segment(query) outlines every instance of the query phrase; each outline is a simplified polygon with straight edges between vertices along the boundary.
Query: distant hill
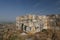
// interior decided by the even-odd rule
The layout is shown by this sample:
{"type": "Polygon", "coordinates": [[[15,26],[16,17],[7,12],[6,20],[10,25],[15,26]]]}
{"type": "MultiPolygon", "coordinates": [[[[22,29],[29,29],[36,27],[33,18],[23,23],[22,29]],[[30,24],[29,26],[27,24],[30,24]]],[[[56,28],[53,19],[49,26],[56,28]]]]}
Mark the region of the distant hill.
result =
{"type": "Polygon", "coordinates": [[[3,21],[1,22],[0,23],[1,24],[8,24],[17,23],[15,21],[9,22],[3,21]]]}

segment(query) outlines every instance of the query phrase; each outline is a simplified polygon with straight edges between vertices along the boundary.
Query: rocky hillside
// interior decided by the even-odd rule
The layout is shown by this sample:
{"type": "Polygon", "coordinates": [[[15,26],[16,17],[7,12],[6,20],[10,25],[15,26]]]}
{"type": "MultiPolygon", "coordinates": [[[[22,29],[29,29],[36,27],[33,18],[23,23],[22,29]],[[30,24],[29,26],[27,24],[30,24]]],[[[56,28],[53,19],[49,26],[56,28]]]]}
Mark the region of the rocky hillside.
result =
{"type": "MultiPolygon", "coordinates": [[[[22,31],[14,29],[17,27],[13,24],[8,24],[6,25],[5,26],[3,29],[4,30],[0,32],[1,37],[0,35],[0,40],[60,40],[60,30],[46,29],[48,30],[44,29],[41,31],[34,34],[30,34],[24,33],[22,31]],[[2,33],[3,34],[1,34],[1,33],[2,33]]],[[[3,26],[2,24],[1,26],[3,26]]]]}

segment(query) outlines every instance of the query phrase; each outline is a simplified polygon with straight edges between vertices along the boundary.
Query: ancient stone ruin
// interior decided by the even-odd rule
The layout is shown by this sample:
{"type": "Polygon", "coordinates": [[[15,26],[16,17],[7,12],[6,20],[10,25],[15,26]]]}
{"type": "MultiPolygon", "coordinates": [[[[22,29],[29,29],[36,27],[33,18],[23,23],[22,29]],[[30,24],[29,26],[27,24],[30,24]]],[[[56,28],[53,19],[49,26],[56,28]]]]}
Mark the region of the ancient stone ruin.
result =
{"type": "Polygon", "coordinates": [[[39,32],[44,29],[58,29],[59,31],[60,27],[59,28],[60,24],[60,15],[23,15],[25,16],[20,16],[16,17],[16,25],[18,30],[22,30],[23,32],[30,33],[34,33],[39,32]]]}

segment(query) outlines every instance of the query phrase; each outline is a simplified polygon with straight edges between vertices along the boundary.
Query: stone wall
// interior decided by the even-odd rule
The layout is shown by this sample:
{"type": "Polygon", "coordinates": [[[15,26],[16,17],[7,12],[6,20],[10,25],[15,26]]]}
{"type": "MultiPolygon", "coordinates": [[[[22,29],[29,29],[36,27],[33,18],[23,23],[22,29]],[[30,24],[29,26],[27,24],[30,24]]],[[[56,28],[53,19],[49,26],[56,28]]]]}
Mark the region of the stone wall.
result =
{"type": "Polygon", "coordinates": [[[47,27],[46,24],[47,26],[46,21],[47,21],[46,16],[42,16],[34,15],[24,15],[26,16],[21,16],[16,18],[16,24],[19,30],[22,30],[26,32],[33,32],[34,33],[42,30],[43,28],[47,28],[47,27]],[[46,27],[45,27],[45,26],[46,26],[46,27]]]}
{"type": "Polygon", "coordinates": [[[55,28],[53,29],[58,28],[59,28],[60,24],[60,19],[59,15],[41,15],[43,16],[37,15],[26,15],[24,16],[20,16],[16,17],[16,25],[18,30],[21,30],[28,33],[35,33],[41,31],[43,29],[50,29],[55,28]]]}
{"type": "Polygon", "coordinates": [[[56,29],[59,30],[60,28],[60,15],[48,15],[47,18],[48,19],[47,22],[47,26],[52,29],[56,29]]]}

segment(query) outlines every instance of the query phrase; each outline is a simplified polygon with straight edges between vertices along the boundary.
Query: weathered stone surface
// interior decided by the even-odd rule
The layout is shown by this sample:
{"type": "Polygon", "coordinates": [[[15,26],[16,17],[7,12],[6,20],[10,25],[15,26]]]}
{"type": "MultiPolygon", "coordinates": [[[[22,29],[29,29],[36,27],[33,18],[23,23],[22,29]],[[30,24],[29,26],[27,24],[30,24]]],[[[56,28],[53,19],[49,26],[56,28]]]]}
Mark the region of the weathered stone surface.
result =
{"type": "Polygon", "coordinates": [[[30,32],[31,33],[35,33],[40,31],[45,28],[47,28],[46,24],[47,26],[46,22],[47,20],[46,16],[42,16],[34,15],[27,15],[25,16],[20,16],[16,18],[16,26],[18,26],[18,29],[21,30],[22,30],[28,33],[30,32]]]}
{"type": "Polygon", "coordinates": [[[25,31],[23,32],[31,33],[35,33],[41,31],[43,29],[55,29],[59,30],[60,28],[60,16],[58,15],[40,15],[42,16],[38,15],[26,15],[24,16],[20,16],[16,18],[16,25],[18,28],[16,29],[21,30],[25,31]]]}

